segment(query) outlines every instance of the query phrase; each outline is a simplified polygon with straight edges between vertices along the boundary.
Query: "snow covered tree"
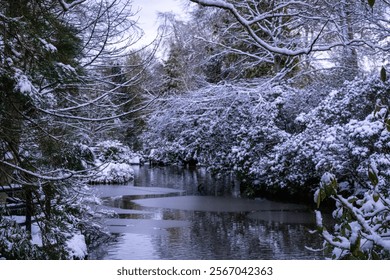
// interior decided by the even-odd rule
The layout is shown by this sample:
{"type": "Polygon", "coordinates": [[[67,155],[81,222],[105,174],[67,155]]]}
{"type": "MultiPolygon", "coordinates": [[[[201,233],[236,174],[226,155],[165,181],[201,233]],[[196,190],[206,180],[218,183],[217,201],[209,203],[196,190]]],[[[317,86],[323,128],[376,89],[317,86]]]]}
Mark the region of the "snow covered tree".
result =
{"type": "Polygon", "coordinates": [[[117,59],[132,42],[136,41],[140,32],[131,18],[130,1],[115,0],[109,1],[13,0],[0,3],[0,145],[0,184],[1,188],[21,187],[21,192],[9,201],[24,202],[26,206],[25,221],[16,221],[5,212],[0,213],[0,255],[6,258],[41,258],[46,259],[85,258],[87,254],[86,242],[100,231],[94,223],[86,203],[89,198],[79,195],[86,192],[84,181],[85,169],[89,167],[94,158],[87,145],[90,138],[89,123],[111,121],[131,113],[125,110],[119,112],[114,109],[124,104],[112,104],[110,96],[121,93],[118,89],[132,82],[115,81],[116,86],[107,91],[103,85],[109,83],[111,77],[102,77],[100,70],[107,59],[117,59]],[[96,119],[95,111],[103,112],[96,119]]]}
{"type": "Polygon", "coordinates": [[[331,2],[307,1],[303,2],[291,1],[259,1],[209,0],[190,0],[202,6],[215,8],[226,11],[230,16],[230,23],[223,27],[223,31],[230,35],[231,39],[225,45],[227,50],[235,50],[237,54],[254,58],[261,62],[268,63],[274,66],[275,73],[282,77],[288,73],[299,69],[308,71],[312,74],[312,66],[324,68],[324,60],[328,61],[337,54],[332,67],[343,68],[338,75],[343,74],[349,80],[353,79],[359,71],[358,61],[369,55],[376,55],[376,52],[382,52],[385,56],[388,45],[384,39],[389,35],[386,27],[386,14],[389,7],[387,1],[377,1],[375,7],[371,7],[370,3],[359,1],[347,1],[331,2]],[[249,47],[243,50],[235,47],[242,43],[249,47]],[[237,34],[238,26],[243,32],[237,34]]]}
{"type": "MultiPolygon", "coordinates": [[[[54,243],[60,244],[58,248],[66,248],[64,236],[59,235],[49,239],[50,231],[60,227],[56,225],[49,226],[49,221],[54,211],[52,201],[61,191],[50,185],[50,177],[54,179],[56,175],[50,176],[49,168],[52,158],[45,158],[45,146],[50,145],[47,141],[51,137],[55,137],[51,130],[53,126],[45,127],[50,119],[44,117],[39,110],[40,107],[50,107],[54,102],[54,96],[66,88],[61,85],[73,82],[79,64],[76,60],[77,54],[81,48],[81,41],[77,36],[76,31],[61,18],[55,15],[60,10],[58,1],[4,1],[0,4],[2,33],[1,43],[1,99],[4,110],[1,114],[1,185],[21,184],[23,193],[17,199],[26,202],[26,236],[32,236],[32,219],[38,212],[46,215],[47,226],[41,228],[42,235],[48,238],[42,240],[42,251],[46,251],[54,243]],[[42,166],[44,160],[47,164],[44,168],[47,172],[39,172],[37,164],[42,166]],[[40,207],[34,206],[37,201],[42,202],[45,207],[36,212],[40,207]],[[66,69],[72,69],[70,74],[66,69]]],[[[16,249],[9,246],[1,246],[3,254],[8,258],[18,257],[10,252],[16,249]]],[[[64,252],[60,250],[50,252],[54,258],[60,258],[64,252]]],[[[71,231],[63,229],[65,234],[77,234],[77,229],[71,231]]],[[[2,227],[2,233],[10,229],[2,227]]],[[[26,252],[25,258],[32,257],[26,252]]],[[[24,244],[30,244],[27,238],[24,244]]],[[[3,236],[6,242],[8,236],[3,236]]]]}
{"type": "Polygon", "coordinates": [[[263,83],[267,80],[255,79],[251,82],[247,81],[214,85],[213,84],[195,91],[164,99],[162,104],[158,104],[158,109],[151,115],[148,123],[149,128],[145,136],[145,141],[148,149],[151,153],[151,159],[157,162],[172,163],[183,163],[196,162],[207,166],[212,173],[221,174],[233,172],[243,180],[249,180],[251,168],[256,159],[267,156],[275,145],[285,140],[288,135],[276,126],[275,121],[278,111],[278,106],[275,97],[280,89],[263,83]]]}
{"type": "Polygon", "coordinates": [[[162,42],[166,47],[167,50],[163,59],[163,79],[162,91],[169,91],[176,92],[193,90],[205,84],[202,69],[206,55],[205,54],[205,47],[203,43],[196,38],[201,31],[201,27],[193,24],[192,22],[185,22],[176,18],[174,14],[168,13],[159,15],[162,22],[161,27],[164,31],[164,38],[162,42]]]}
{"type": "Polygon", "coordinates": [[[163,67],[156,57],[153,51],[145,50],[136,50],[131,52],[118,61],[114,62],[117,65],[113,65],[106,70],[112,79],[112,84],[108,86],[107,90],[118,85],[124,85],[120,88],[116,89],[117,93],[111,97],[110,101],[114,104],[120,104],[123,106],[116,106],[116,110],[112,110],[114,114],[119,114],[122,112],[133,112],[113,121],[112,127],[108,126],[105,130],[98,132],[101,134],[111,135],[113,139],[117,139],[125,143],[134,149],[139,151],[142,150],[142,144],[139,138],[145,127],[145,118],[149,109],[141,110],[136,109],[142,107],[146,104],[159,96],[164,83],[157,78],[162,74],[159,68],[163,67]]]}

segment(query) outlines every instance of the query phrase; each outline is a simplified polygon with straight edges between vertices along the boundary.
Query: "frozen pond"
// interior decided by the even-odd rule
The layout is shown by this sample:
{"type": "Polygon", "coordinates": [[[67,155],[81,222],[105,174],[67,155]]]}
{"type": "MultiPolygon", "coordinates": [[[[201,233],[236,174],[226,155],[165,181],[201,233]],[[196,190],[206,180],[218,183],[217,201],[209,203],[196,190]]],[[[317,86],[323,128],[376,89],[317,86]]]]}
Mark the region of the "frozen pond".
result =
{"type": "Polygon", "coordinates": [[[309,251],[305,246],[317,248],[321,248],[321,240],[308,232],[314,228],[314,215],[302,205],[273,202],[261,199],[251,200],[240,197],[238,184],[233,179],[215,180],[203,169],[186,169],[178,167],[151,168],[144,166],[135,168],[135,180],[130,185],[110,186],[93,186],[94,190],[104,201],[105,206],[99,207],[103,210],[116,212],[116,217],[105,220],[104,225],[117,237],[115,241],[101,246],[91,257],[97,259],[323,259],[324,255],[320,252],[309,251]]]}

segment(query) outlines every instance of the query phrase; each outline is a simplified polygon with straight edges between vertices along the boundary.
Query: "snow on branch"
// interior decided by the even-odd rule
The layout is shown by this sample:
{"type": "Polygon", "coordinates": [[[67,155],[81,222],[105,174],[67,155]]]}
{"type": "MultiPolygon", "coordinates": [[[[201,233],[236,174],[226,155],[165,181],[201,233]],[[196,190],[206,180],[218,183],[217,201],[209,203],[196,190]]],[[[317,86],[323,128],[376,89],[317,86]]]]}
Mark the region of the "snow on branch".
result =
{"type": "Polygon", "coordinates": [[[58,0],[60,4],[64,11],[67,11],[78,5],[83,3],[87,1],[86,0],[82,0],[74,1],[70,3],[68,3],[64,0],[58,0]]]}
{"type": "MultiPolygon", "coordinates": [[[[71,177],[75,177],[76,175],[81,173],[81,172],[77,172],[64,169],[60,170],[58,170],[58,173],[62,173],[64,175],[56,176],[48,176],[28,170],[17,165],[9,162],[8,161],[0,160],[0,163],[19,171],[39,179],[51,181],[60,181],[70,179],[71,177]]],[[[85,173],[85,171],[81,171],[84,173],[85,173]]],[[[83,177],[85,176],[80,176],[83,177]]]]}
{"type": "MultiPolygon", "coordinates": [[[[84,117],[70,114],[65,114],[57,113],[56,110],[47,110],[42,108],[38,108],[38,110],[42,112],[56,117],[75,120],[91,122],[97,122],[108,121],[117,119],[136,113],[144,110],[157,100],[158,96],[144,105],[132,110],[128,110],[122,113],[112,115],[112,116],[97,118],[84,117]]],[[[91,103],[87,105],[94,104],[92,103],[91,103]]]]}
{"type": "MultiPolygon", "coordinates": [[[[247,5],[249,15],[247,19],[242,11],[241,6],[237,8],[234,4],[221,0],[189,0],[200,5],[222,9],[230,12],[235,19],[246,31],[250,38],[252,38],[257,45],[270,53],[288,56],[292,56],[307,55],[313,52],[320,52],[332,50],[337,47],[356,46],[366,45],[372,48],[376,48],[381,49],[381,46],[373,44],[369,41],[362,39],[344,38],[338,41],[330,42],[319,45],[319,39],[323,34],[329,22],[328,16],[306,16],[305,14],[318,12],[317,7],[301,1],[289,1],[283,4],[270,7],[270,10],[264,11],[260,11],[247,5]],[[270,40],[263,38],[258,34],[258,30],[268,31],[272,19],[281,18],[290,18],[296,17],[298,21],[304,20],[305,18],[320,26],[319,31],[312,35],[311,40],[300,46],[296,44],[292,44],[287,41],[283,43],[277,34],[282,34],[283,30],[279,32],[271,31],[277,36],[270,40]],[[299,11],[305,12],[300,13],[299,11]]],[[[272,28],[286,28],[286,22],[278,27],[272,28]]],[[[298,26],[302,24],[298,22],[298,26]]],[[[281,21],[277,19],[276,21],[281,21]]]]}

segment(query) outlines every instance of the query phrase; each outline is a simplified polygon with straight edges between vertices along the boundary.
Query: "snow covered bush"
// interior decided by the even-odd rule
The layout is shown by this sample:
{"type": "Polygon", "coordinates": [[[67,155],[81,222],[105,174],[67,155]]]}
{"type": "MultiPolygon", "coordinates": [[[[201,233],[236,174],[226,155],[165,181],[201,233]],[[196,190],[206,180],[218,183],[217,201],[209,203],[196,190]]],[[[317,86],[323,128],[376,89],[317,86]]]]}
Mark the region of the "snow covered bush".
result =
{"type": "Polygon", "coordinates": [[[197,91],[169,98],[159,107],[149,121],[149,130],[145,136],[145,140],[151,153],[151,159],[168,163],[184,163],[193,160],[209,167],[211,171],[220,172],[235,170],[239,172],[247,168],[241,165],[249,155],[249,150],[253,149],[255,144],[247,142],[255,137],[259,138],[258,144],[273,146],[277,137],[271,140],[270,131],[279,130],[272,121],[277,113],[276,105],[269,102],[262,97],[262,93],[267,91],[260,85],[265,81],[257,80],[256,81],[231,84],[210,85],[197,91]],[[264,141],[259,141],[262,136],[264,141]]]}
{"type": "Polygon", "coordinates": [[[331,92],[312,110],[298,114],[295,120],[302,128],[294,133],[286,134],[285,138],[272,148],[266,157],[258,157],[250,173],[268,189],[276,191],[281,188],[287,189],[289,193],[306,193],[307,199],[319,183],[322,173],[332,171],[337,177],[343,190],[348,191],[368,185],[366,174],[367,166],[375,162],[380,168],[379,178],[381,182],[385,182],[384,176],[390,172],[389,160],[383,155],[384,148],[388,149],[389,132],[384,129],[385,124],[383,118],[386,113],[382,107],[387,97],[389,89],[377,79],[369,78],[346,83],[344,87],[331,92]]]}
{"type": "Polygon", "coordinates": [[[132,152],[128,146],[126,146],[120,142],[115,140],[113,141],[103,141],[98,143],[93,149],[95,156],[95,160],[94,164],[96,168],[95,175],[90,179],[90,183],[97,184],[108,184],[113,183],[120,184],[128,182],[134,178],[134,171],[131,167],[131,164],[140,163],[142,157],[137,153],[132,152]]]}
{"type": "Polygon", "coordinates": [[[123,184],[130,181],[134,178],[134,171],[129,164],[126,163],[111,162],[107,163],[104,163],[98,167],[96,174],[90,181],[91,184],[123,184]]]}
{"type": "Polygon", "coordinates": [[[125,145],[121,142],[116,140],[108,140],[102,141],[97,143],[93,148],[97,161],[104,162],[108,161],[121,162],[131,164],[142,163],[142,156],[138,153],[132,151],[129,147],[125,145]]]}
{"type": "Polygon", "coordinates": [[[148,131],[144,138],[153,160],[166,163],[187,162],[192,159],[207,166],[214,173],[234,172],[251,193],[268,193],[275,196],[292,195],[306,201],[310,201],[323,173],[331,170],[340,181],[340,185],[346,192],[368,184],[365,173],[368,164],[375,162],[381,171],[378,175],[381,182],[386,182],[382,177],[390,173],[389,162],[383,154],[383,147],[388,148],[389,135],[384,129],[383,117],[386,113],[383,108],[389,88],[374,77],[344,83],[342,88],[326,93],[320,89],[316,91],[314,85],[309,89],[300,89],[272,84],[268,84],[266,79],[258,79],[213,85],[183,95],[167,98],[150,118],[148,131]]]}
{"type": "Polygon", "coordinates": [[[389,85],[385,83],[379,83],[373,80],[369,86],[376,93],[374,107],[364,118],[364,112],[356,119],[351,117],[343,127],[342,135],[346,141],[343,152],[345,157],[342,161],[339,157],[338,161],[341,166],[333,169],[331,173],[325,172],[321,179],[320,186],[313,195],[318,207],[326,198],[334,199],[336,208],[332,213],[336,223],[333,230],[328,230],[322,220],[321,211],[316,211],[317,223],[317,231],[323,237],[325,246],[331,250],[333,259],[389,259],[390,255],[390,199],[389,192],[390,180],[389,141],[390,133],[389,104],[389,85]],[[345,186],[345,174],[349,175],[353,184],[349,184],[347,192],[345,186]]]}

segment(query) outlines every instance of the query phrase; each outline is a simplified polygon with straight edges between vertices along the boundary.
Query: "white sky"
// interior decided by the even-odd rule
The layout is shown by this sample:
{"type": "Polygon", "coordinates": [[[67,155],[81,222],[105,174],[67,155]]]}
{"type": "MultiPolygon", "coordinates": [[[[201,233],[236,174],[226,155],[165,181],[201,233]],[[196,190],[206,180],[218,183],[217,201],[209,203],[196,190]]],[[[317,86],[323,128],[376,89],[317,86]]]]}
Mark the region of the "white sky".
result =
{"type": "Polygon", "coordinates": [[[157,29],[159,25],[157,21],[158,13],[161,12],[171,12],[175,13],[179,15],[184,15],[185,11],[183,4],[183,0],[133,0],[132,2],[134,11],[140,9],[137,15],[138,19],[138,25],[144,30],[145,34],[143,38],[140,43],[144,45],[150,42],[157,37],[157,29]]]}

